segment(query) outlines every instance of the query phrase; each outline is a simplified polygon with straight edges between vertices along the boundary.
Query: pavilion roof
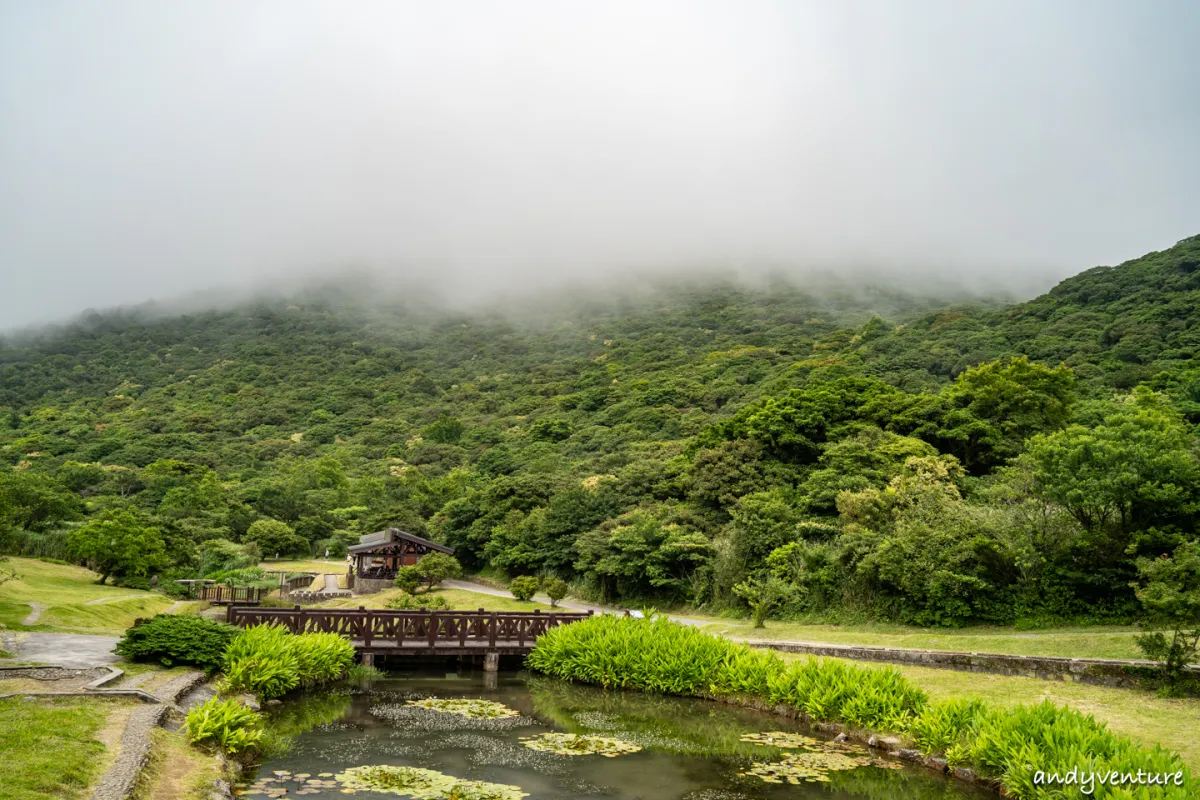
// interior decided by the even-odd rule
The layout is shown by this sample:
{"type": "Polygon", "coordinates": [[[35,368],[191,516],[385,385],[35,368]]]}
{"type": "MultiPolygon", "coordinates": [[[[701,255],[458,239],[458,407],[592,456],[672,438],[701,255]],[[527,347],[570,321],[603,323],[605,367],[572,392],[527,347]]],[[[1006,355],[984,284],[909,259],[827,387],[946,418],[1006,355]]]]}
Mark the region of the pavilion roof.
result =
{"type": "Polygon", "coordinates": [[[394,528],[390,528],[385,530],[361,537],[360,543],[348,548],[349,553],[365,554],[390,550],[394,545],[401,541],[407,541],[433,550],[452,555],[455,549],[394,528]]]}

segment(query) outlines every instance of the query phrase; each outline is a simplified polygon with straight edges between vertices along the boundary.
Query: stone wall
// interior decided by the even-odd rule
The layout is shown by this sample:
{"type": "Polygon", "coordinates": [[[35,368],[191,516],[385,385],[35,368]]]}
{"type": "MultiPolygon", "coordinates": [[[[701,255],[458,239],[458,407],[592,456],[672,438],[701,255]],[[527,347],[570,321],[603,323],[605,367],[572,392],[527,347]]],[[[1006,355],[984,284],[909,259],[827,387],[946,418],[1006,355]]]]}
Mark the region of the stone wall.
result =
{"type": "MultiPolygon", "coordinates": [[[[958,670],[1123,687],[1136,685],[1155,676],[1154,662],[969,653],[800,642],[745,641],[752,646],[796,653],[958,670]]],[[[1190,666],[1189,671],[1200,679],[1200,668],[1190,666]]]]}
{"type": "Polygon", "coordinates": [[[354,580],[354,592],[357,594],[370,594],[394,588],[394,581],[391,579],[371,579],[358,577],[356,576],[354,580]]]}

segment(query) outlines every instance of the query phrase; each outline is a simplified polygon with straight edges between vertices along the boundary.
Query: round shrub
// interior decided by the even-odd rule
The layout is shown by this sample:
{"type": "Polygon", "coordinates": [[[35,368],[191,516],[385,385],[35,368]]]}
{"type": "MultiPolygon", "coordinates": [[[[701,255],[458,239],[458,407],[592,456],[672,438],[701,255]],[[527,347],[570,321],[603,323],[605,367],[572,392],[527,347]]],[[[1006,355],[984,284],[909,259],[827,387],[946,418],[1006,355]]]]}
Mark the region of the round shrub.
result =
{"type": "Polygon", "coordinates": [[[540,586],[537,578],[530,576],[522,576],[516,578],[511,581],[509,588],[514,598],[523,601],[530,601],[540,586]]]}
{"type": "Polygon", "coordinates": [[[125,633],[115,650],[117,654],[132,661],[153,662],[169,667],[179,665],[193,665],[210,671],[220,667],[227,646],[239,632],[235,627],[198,616],[161,614],[149,619],[138,622],[125,633]]]}

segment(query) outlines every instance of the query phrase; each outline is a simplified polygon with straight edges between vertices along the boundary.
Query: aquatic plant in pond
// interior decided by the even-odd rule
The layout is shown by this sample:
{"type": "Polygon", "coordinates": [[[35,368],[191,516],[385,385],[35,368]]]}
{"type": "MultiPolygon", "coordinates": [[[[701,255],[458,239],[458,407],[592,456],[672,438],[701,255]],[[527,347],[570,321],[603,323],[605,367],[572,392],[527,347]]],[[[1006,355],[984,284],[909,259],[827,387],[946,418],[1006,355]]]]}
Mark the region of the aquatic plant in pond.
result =
{"type": "Polygon", "coordinates": [[[870,759],[858,759],[833,751],[824,752],[803,752],[788,756],[780,762],[760,762],[738,775],[758,777],[765,782],[797,784],[803,782],[828,782],[830,772],[856,769],[871,764],[870,759]]]}
{"type": "Polygon", "coordinates": [[[521,741],[524,746],[534,750],[570,756],[587,755],[599,755],[607,757],[615,757],[641,751],[642,747],[636,744],[612,737],[584,734],[560,733],[547,733],[532,737],[523,737],[521,741]]]}
{"type": "Polygon", "coordinates": [[[792,749],[815,746],[819,744],[819,740],[802,734],[777,731],[744,734],[740,737],[740,741],[785,749],[792,749]]]}
{"type": "Polygon", "coordinates": [[[520,800],[528,795],[517,786],[461,779],[432,770],[415,767],[405,767],[383,765],[354,767],[336,775],[336,779],[343,787],[343,792],[367,791],[393,794],[410,797],[416,800],[520,800]]]}
{"type": "Polygon", "coordinates": [[[258,779],[247,788],[234,792],[240,796],[254,796],[261,795],[271,798],[317,794],[327,789],[336,789],[340,785],[333,778],[333,773],[325,772],[314,777],[309,773],[294,773],[284,770],[279,770],[258,779]]]}
{"type": "Polygon", "coordinates": [[[406,704],[444,713],[454,714],[473,719],[498,719],[520,716],[520,712],[493,701],[477,699],[451,698],[447,699],[437,698],[427,698],[419,700],[409,700],[406,704]]]}

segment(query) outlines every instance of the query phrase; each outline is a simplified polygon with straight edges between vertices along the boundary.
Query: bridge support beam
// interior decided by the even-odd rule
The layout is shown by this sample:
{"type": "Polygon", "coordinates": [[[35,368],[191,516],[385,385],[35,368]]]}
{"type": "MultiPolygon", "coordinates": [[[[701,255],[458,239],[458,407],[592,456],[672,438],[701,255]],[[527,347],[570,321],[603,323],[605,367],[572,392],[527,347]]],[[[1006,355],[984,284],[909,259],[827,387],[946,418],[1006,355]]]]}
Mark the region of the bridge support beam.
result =
{"type": "Polygon", "coordinates": [[[494,673],[498,672],[499,666],[499,653],[486,653],[484,656],[484,669],[485,673],[494,673]]]}
{"type": "Polygon", "coordinates": [[[373,667],[374,665],[375,654],[371,653],[363,653],[361,656],[362,661],[362,665],[366,667],[373,667]]]}

